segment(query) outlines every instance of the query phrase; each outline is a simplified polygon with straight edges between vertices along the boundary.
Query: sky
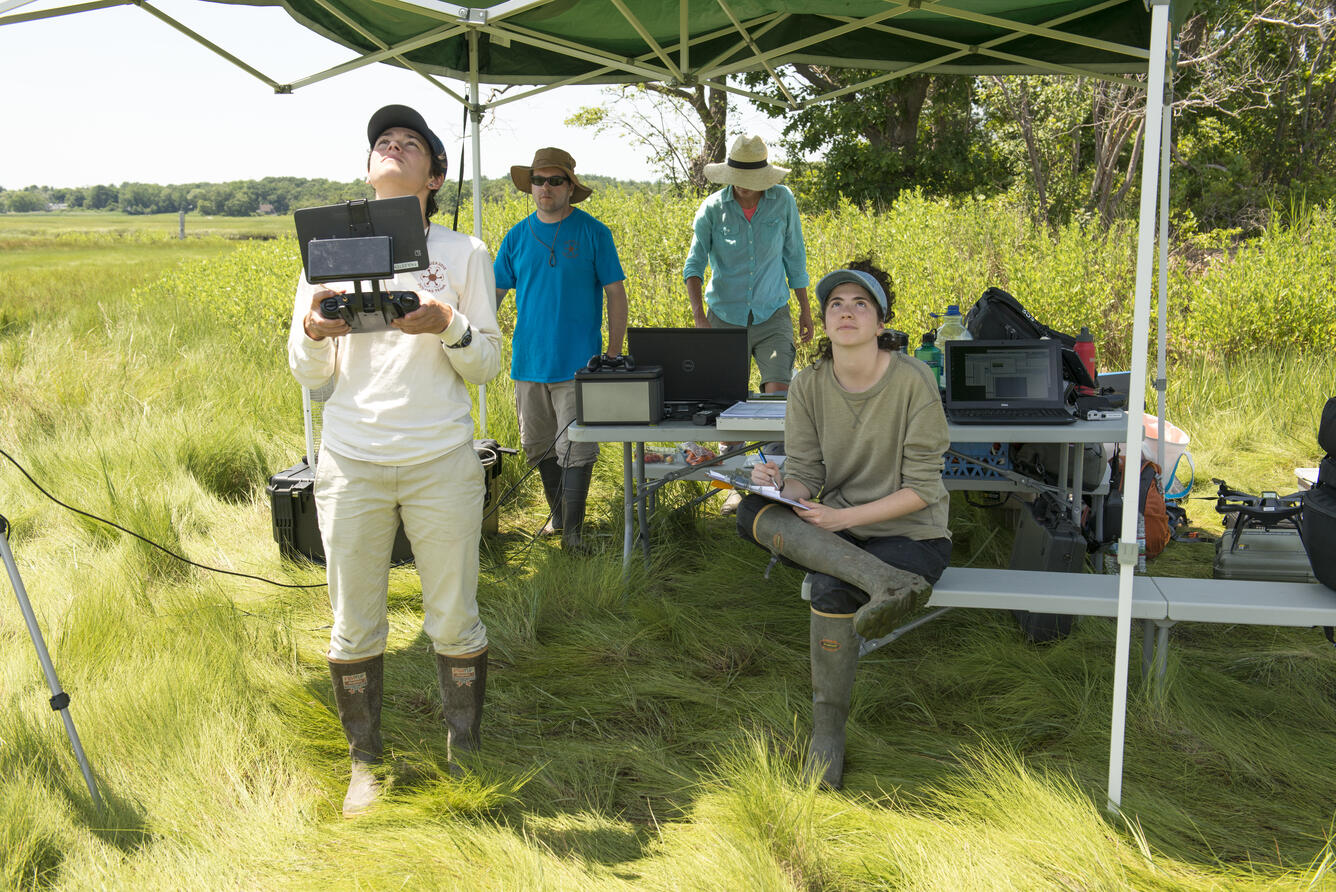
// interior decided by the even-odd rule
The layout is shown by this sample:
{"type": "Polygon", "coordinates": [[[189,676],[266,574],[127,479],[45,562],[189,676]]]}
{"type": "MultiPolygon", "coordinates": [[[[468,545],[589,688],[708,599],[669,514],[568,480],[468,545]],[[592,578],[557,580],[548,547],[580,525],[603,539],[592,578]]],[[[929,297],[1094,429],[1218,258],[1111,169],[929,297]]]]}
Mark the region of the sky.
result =
{"type": "MultiPolygon", "coordinates": [[[[364,174],[366,120],[381,105],[400,102],[417,108],[447,144],[453,178],[459,155],[463,113],[455,100],[410,71],[376,64],[282,95],[136,6],[123,6],[0,27],[0,188],[15,189],[30,185],[59,187],[146,182],[165,184],[291,176],[350,181],[364,174]]],[[[574,154],[578,172],[641,180],[658,178],[645,157],[623,137],[566,126],[564,122],[579,107],[600,104],[609,98],[601,87],[565,87],[501,107],[483,123],[481,156],[484,177],[499,177],[512,165],[528,163],[537,147],[556,144],[574,154]]],[[[154,5],[282,84],[352,59],[352,52],[302,27],[279,7],[251,7],[191,0],[154,0],[154,5]]],[[[758,133],[771,145],[778,141],[779,125],[745,105],[732,109],[732,127],[758,133]]],[[[41,0],[10,12],[58,8],[63,3],[41,0]]],[[[466,89],[459,81],[445,81],[458,94],[466,89]]]]}

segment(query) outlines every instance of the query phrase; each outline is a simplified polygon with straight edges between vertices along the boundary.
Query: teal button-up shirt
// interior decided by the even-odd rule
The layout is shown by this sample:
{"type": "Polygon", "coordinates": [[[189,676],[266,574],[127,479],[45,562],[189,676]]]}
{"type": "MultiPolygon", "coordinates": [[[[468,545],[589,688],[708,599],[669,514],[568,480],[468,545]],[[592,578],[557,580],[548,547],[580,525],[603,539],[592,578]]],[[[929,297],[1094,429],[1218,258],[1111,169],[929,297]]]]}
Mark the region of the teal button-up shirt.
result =
{"type": "Polygon", "coordinates": [[[706,198],[695,215],[693,238],[685,261],[683,279],[703,278],[707,264],[714,273],[705,291],[706,306],[725,322],[736,325],[763,322],[788,303],[790,290],[809,287],[803,237],[795,200],[789,188],[776,184],[762,193],[752,219],[748,222],[729,185],[706,198]]]}

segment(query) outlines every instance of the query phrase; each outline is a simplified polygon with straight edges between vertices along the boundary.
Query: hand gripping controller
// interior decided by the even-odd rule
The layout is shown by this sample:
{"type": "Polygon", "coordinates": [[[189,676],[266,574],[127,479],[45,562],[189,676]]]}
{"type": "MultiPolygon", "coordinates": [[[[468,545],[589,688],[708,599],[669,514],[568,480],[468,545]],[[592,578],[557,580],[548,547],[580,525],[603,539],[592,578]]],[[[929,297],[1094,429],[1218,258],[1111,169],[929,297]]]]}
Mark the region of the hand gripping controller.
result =
{"type": "Polygon", "coordinates": [[[406,291],[374,292],[334,295],[322,299],[319,309],[320,314],[327,319],[341,319],[347,323],[353,333],[375,332],[389,329],[393,320],[401,318],[419,308],[420,302],[415,293],[406,291]]]}

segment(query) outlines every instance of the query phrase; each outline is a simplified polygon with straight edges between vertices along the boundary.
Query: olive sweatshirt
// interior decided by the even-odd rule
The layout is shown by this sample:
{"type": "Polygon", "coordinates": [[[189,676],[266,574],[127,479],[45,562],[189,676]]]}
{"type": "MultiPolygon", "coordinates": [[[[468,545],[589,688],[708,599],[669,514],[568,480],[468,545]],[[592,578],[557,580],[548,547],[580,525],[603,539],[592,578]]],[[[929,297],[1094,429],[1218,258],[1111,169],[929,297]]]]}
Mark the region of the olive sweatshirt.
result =
{"type": "Polygon", "coordinates": [[[787,400],[785,431],[785,476],[800,481],[826,505],[842,508],[866,504],[907,486],[922,498],[927,506],[909,515],[848,530],[859,538],[902,536],[917,540],[951,537],[948,527],[949,495],[942,481],[943,455],[949,444],[946,421],[935,378],[925,363],[895,352],[884,376],[867,391],[847,393],[836,380],[832,361],[820,361],[795,375],[787,400]]]}

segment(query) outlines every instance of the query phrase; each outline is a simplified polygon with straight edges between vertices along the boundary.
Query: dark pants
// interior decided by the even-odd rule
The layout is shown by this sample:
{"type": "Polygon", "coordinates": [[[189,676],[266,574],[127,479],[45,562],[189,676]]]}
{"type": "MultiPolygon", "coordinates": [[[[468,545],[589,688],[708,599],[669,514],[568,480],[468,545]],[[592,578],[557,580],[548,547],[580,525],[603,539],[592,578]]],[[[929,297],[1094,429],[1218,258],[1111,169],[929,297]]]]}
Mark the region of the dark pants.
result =
{"type": "MultiPolygon", "coordinates": [[[[835,534],[890,565],[923,576],[929,583],[936,583],[948,565],[951,551],[951,539],[914,540],[903,536],[879,537],[860,540],[845,530],[835,534]]],[[[839,615],[854,613],[871,598],[868,594],[855,586],[836,577],[814,571],[781,557],[785,564],[811,572],[811,608],[820,612],[839,615]]],[[[737,511],[737,527],[741,536],[770,552],[769,548],[756,542],[750,533],[756,512],[769,501],[755,495],[744,498],[737,511]]]]}

